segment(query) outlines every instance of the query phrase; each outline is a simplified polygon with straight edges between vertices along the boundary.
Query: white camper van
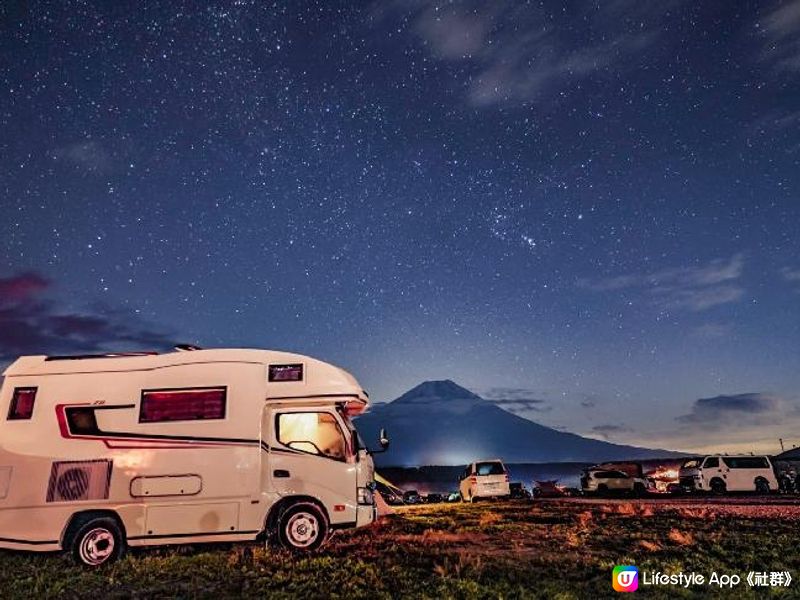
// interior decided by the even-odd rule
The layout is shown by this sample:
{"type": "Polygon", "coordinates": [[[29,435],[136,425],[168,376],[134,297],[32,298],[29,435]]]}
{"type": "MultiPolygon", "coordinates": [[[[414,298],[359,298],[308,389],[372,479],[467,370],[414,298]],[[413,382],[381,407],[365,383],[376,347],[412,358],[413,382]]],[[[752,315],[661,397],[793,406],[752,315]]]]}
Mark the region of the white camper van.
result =
{"type": "MultiPolygon", "coordinates": [[[[373,461],[350,420],[368,407],[368,397],[356,380],[341,368],[304,356],[274,351],[238,349],[191,350],[186,351],[79,356],[25,356],[8,367],[0,393],[0,548],[32,550],[69,550],[80,564],[99,565],[119,557],[127,547],[193,542],[254,540],[261,535],[297,551],[318,549],[332,529],[364,526],[375,520],[373,461]]],[[[389,445],[383,434],[380,445],[389,445]]]]}

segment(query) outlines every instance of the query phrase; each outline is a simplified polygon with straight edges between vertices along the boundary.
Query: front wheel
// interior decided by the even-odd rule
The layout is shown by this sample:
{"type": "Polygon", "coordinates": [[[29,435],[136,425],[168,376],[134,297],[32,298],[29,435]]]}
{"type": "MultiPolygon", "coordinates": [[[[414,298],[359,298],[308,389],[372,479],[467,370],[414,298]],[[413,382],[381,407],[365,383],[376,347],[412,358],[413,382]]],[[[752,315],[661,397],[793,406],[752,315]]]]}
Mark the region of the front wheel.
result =
{"type": "Polygon", "coordinates": [[[325,542],[329,528],[327,519],[320,509],[313,503],[298,503],[285,510],[280,517],[278,523],[278,540],[284,548],[298,552],[310,552],[318,549],[325,542]]]}
{"type": "Polygon", "coordinates": [[[84,516],[86,517],[78,517],[72,527],[70,552],[74,561],[79,564],[86,566],[95,567],[115,561],[124,555],[126,548],[126,542],[120,525],[114,518],[106,516],[98,517],[84,516]]]}
{"type": "Polygon", "coordinates": [[[726,493],[727,489],[725,482],[720,479],[716,478],[711,480],[710,484],[710,488],[713,494],[717,495],[721,495],[726,493]]]}

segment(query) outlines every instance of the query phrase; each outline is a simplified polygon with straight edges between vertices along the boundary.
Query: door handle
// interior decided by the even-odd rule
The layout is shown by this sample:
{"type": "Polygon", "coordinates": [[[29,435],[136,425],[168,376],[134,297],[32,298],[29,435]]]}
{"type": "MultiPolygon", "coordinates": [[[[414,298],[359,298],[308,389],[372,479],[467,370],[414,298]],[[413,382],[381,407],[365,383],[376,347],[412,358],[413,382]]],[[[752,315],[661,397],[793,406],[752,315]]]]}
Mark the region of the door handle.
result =
{"type": "Polygon", "coordinates": [[[276,478],[289,478],[291,473],[287,470],[281,469],[277,469],[273,471],[273,476],[276,478]]]}

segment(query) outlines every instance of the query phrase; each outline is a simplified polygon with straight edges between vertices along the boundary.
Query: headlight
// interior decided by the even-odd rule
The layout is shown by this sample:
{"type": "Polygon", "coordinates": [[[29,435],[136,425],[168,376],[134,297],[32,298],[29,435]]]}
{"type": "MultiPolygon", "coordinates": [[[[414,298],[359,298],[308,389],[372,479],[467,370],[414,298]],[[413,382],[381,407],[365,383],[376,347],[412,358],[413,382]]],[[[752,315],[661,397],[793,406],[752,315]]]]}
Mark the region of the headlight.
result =
{"type": "Polygon", "coordinates": [[[372,491],[365,487],[358,487],[357,490],[357,501],[359,505],[370,505],[374,504],[374,499],[372,491]]]}

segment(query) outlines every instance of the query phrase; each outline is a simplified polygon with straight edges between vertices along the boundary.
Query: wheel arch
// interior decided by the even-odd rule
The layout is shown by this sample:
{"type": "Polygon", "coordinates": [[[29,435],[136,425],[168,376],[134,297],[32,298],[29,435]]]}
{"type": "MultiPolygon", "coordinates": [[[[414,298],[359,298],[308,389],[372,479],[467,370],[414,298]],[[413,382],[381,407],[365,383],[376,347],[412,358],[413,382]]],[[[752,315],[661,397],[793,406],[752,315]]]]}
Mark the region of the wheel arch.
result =
{"type": "Polygon", "coordinates": [[[331,527],[330,516],[324,504],[318,499],[312,496],[302,495],[285,496],[271,506],[265,519],[263,534],[268,535],[274,530],[282,513],[290,507],[297,504],[304,503],[310,503],[318,507],[326,520],[326,526],[331,527]]]}
{"type": "Polygon", "coordinates": [[[74,512],[67,521],[61,533],[60,540],[61,549],[66,550],[71,545],[73,537],[82,520],[92,518],[110,518],[116,521],[122,533],[124,539],[127,543],[127,532],[124,522],[116,511],[108,509],[88,509],[74,512]]]}
{"type": "Polygon", "coordinates": [[[728,487],[727,482],[723,478],[718,476],[713,476],[709,481],[708,485],[709,489],[714,490],[715,483],[719,483],[723,489],[727,491],[728,487]]]}

